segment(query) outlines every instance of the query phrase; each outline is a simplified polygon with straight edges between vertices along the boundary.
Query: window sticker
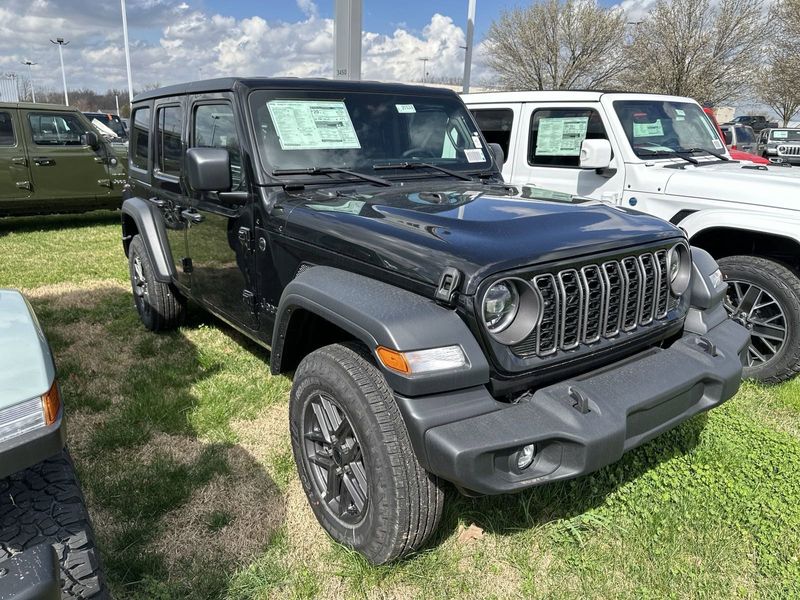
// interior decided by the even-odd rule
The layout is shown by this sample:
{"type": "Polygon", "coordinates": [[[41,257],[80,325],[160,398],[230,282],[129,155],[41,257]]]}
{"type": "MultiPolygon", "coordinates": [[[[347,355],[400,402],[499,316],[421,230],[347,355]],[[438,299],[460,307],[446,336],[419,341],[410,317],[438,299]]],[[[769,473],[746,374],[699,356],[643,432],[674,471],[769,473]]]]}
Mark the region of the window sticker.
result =
{"type": "Polygon", "coordinates": [[[466,158],[469,163],[484,162],[485,160],[485,156],[482,149],[477,148],[475,149],[465,149],[464,151],[466,158]]]}
{"type": "Polygon", "coordinates": [[[637,138],[640,137],[654,137],[663,136],[664,133],[660,118],[652,123],[643,123],[633,122],[633,136],[637,138]]]}
{"type": "Polygon", "coordinates": [[[543,118],[539,120],[536,150],[536,156],[580,156],[581,145],[586,136],[589,117],[586,117],[543,118]]]}
{"type": "Polygon", "coordinates": [[[312,100],[272,100],[266,103],[283,150],[298,150],[361,149],[360,144],[344,101],[312,100]]]}
{"type": "Polygon", "coordinates": [[[723,149],[723,145],[719,139],[713,139],[712,142],[715,148],[720,150],[723,149]]]}
{"type": "Polygon", "coordinates": [[[776,131],[772,132],[772,138],[775,139],[788,139],[788,131],[776,131]]]}
{"type": "Polygon", "coordinates": [[[409,113],[416,113],[415,105],[411,104],[396,104],[396,108],[398,112],[402,114],[409,113]]]}

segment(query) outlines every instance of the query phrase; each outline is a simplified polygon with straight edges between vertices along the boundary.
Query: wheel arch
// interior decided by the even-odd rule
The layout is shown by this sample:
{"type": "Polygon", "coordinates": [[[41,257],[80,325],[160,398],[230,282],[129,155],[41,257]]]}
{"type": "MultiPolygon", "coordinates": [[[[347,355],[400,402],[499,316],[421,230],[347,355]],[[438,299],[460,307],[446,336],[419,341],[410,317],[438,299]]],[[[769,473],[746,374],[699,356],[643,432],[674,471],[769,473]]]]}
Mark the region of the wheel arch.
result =
{"type": "Polygon", "coordinates": [[[460,346],[467,358],[468,366],[457,370],[409,376],[387,369],[376,359],[378,365],[392,388],[401,394],[414,396],[485,384],[489,378],[489,365],[478,343],[465,323],[456,313],[437,304],[432,300],[377,280],[331,267],[316,266],[304,271],[288,284],[282,295],[277,312],[272,344],[271,369],[274,374],[292,371],[307,353],[326,344],[355,339],[365,345],[373,357],[378,346],[406,351],[454,345],[460,346]]]}
{"type": "Polygon", "coordinates": [[[134,197],[124,201],[121,208],[122,216],[122,238],[123,246],[126,256],[129,252],[130,242],[136,234],[140,235],[151,263],[153,265],[155,278],[159,281],[165,283],[171,282],[175,274],[165,227],[161,216],[155,207],[142,198],[134,197]]]}

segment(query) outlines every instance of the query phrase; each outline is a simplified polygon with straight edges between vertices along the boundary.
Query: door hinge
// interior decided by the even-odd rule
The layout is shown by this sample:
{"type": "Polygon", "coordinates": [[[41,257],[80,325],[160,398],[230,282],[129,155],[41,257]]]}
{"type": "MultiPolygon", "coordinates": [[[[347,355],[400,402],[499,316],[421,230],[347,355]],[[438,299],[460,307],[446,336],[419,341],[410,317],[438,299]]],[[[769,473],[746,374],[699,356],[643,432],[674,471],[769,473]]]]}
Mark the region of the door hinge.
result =
{"type": "Polygon", "coordinates": [[[250,228],[246,227],[240,227],[238,231],[238,238],[241,243],[246,250],[251,251],[253,250],[253,240],[251,236],[251,232],[250,228]]]}
{"type": "Polygon", "coordinates": [[[184,273],[189,274],[193,273],[193,266],[192,259],[188,257],[181,258],[182,269],[184,273]]]}
{"type": "Polygon", "coordinates": [[[19,181],[21,182],[16,182],[16,187],[20,189],[25,189],[29,191],[33,190],[32,189],[32,186],[30,181],[19,181]]]}
{"type": "Polygon", "coordinates": [[[458,287],[461,279],[461,273],[453,267],[446,267],[442,274],[439,284],[435,293],[435,299],[441,303],[451,307],[455,305],[455,301],[458,287]]]}
{"type": "Polygon", "coordinates": [[[255,315],[256,311],[256,301],[254,293],[250,290],[243,290],[242,299],[245,305],[249,310],[251,314],[255,315]]]}

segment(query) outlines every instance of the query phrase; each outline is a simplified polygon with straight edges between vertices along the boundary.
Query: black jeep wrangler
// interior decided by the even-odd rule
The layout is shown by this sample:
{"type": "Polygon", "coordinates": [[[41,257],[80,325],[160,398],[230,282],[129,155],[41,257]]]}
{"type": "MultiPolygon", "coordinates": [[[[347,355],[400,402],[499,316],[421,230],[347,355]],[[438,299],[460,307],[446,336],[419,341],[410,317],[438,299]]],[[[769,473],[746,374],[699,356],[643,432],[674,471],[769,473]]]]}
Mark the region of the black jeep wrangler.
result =
{"type": "Polygon", "coordinates": [[[293,450],[303,486],[319,522],[337,541],[357,549],[374,563],[386,563],[420,547],[436,528],[442,511],[444,480],[468,494],[500,494],[584,474],[618,460],[624,452],[731,397],[738,390],[748,331],[727,318],[723,305],[726,286],[712,257],[688,246],[684,233],[664,221],[603,203],[503,185],[497,166],[502,154],[487,144],[460,99],[451,91],[406,85],[299,79],[218,79],[153,90],[134,99],[130,147],[130,185],[122,210],[123,245],[128,258],[135,303],[145,327],[160,331],[177,325],[190,298],[271,351],[273,373],[295,372],[289,410],[293,450]]]}

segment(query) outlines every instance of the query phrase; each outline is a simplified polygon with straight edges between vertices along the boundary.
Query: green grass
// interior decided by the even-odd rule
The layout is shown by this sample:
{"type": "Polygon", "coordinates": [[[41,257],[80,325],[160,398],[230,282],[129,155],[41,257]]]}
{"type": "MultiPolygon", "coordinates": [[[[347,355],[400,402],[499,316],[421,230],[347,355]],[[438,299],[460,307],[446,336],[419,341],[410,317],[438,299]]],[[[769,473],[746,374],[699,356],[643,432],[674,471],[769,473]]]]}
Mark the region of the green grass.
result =
{"type": "Polygon", "coordinates": [[[800,380],[769,388],[746,382],[734,400],[625,455],[620,462],[589,476],[504,497],[467,499],[450,490],[442,526],[426,549],[400,563],[374,568],[355,553],[326,539],[308,510],[297,482],[285,427],[289,379],[270,376],[267,353],[195,309],[184,327],[167,335],[148,334],[139,324],[130,297],[116,214],[0,220],[0,286],[25,287],[56,353],[68,414],[68,440],[87,494],[110,583],[117,598],[271,598],[360,597],[413,598],[509,597],[552,598],[800,598],[800,380]],[[458,541],[461,530],[473,523],[484,533],[473,541],[458,541]]]}

